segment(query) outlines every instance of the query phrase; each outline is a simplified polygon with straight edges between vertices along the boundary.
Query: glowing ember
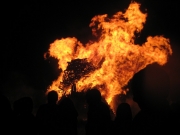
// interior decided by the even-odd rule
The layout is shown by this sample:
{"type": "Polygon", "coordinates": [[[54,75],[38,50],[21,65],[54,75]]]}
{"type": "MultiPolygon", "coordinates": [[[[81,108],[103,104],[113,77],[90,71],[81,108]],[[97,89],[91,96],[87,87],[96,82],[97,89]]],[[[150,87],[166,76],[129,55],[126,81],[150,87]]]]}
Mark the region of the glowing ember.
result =
{"type": "Polygon", "coordinates": [[[111,107],[113,108],[113,104],[112,101],[114,96],[118,94],[126,94],[127,90],[123,88],[133,76],[137,72],[144,68],[149,64],[156,62],[162,65],[166,63],[168,56],[172,54],[172,51],[168,40],[162,36],[148,37],[146,42],[141,46],[133,44],[135,37],[134,33],[137,32],[137,33],[141,31],[146,20],[147,14],[142,13],[139,9],[140,5],[134,2],[135,3],[131,3],[125,13],[118,12],[110,18],[106,15],[99,15],[92,18],[90,25],[93,35],[97,36],[98,40],[93,42],[91,41],[83,46],[76,38],[64,38],[59,40],[55,40],[50,46],[49,51],[50,56],[55,58],[59,60],[59,67],[62,71],[57,80],[53,81],[52,85],[48,89],[48,91],[53,90],[58,91],[60,97],[64,94],[70,94],[72,84],[76,84],[77,91],[85,91],[89,88],[96,87],[101,91],[101,93],[111,107]]]}

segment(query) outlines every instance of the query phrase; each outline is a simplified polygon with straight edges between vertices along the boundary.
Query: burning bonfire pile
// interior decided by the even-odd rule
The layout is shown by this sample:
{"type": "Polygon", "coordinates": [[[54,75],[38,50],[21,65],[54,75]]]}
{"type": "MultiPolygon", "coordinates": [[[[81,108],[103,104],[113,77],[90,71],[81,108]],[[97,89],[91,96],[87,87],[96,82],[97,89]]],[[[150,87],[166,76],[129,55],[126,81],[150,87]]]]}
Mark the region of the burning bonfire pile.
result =
{"type": "Polygon", "coordinates": [[[86,91],[87,89],[95,87],[99,89],[102,95],[113,110],[113,97],[120,94],[126,94],[129,89],[123,89],[127,84],[134,74],[144,68],[149,64],[155,63],[155,62],[161,65],[165,64],[167,62],[168,56],[172,54],[172,52],[169,39],[167,39],[162,36],[154,36],[156,37],[149,36],[144,44],[140,45],[134,43],[135,37],[135,33],[139,33],[141,31],[146,20],[147,14],[143,13],[139,10],[140,4],[133,2],[129,6],[125,13],[121,12],[118,12],[110,18],[109,18],[107,14],[103,15],[98,15],[92,18],[90,25],[92,29],[92,34],[99,39],[96,41],[90,41],[84,45],[74,37],[63,38],[59,40],[56,40],[51,44],[48,52],[50,56],[55,58],[59,60],[59,67],[62,71],[57,80],[53,81],[52,85],[48,89],[48,91],[55,90],[59,93],[59,98],[61,98],[63,94],[67,95],[71,93],[71,88],[72,84],[76,84],[77,92],[86,91]]]}

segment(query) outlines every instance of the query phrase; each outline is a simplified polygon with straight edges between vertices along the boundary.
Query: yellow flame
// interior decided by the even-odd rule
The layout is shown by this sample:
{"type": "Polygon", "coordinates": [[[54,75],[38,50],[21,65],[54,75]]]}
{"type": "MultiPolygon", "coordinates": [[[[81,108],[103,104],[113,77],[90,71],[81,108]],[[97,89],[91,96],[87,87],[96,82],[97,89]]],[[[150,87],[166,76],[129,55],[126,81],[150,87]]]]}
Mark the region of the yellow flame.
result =
{"type": "Polygon", "coordinates": [[[168,56],[172,54],[172,50],[170,44],[169,39],[167,39],[162,36],[148,37],[146,42],[141,46],[134,44],[135,32],[139,32],[143,29],[143,25],[146,20],[147,14],[143,13],[139,10],[140,4],[133,2],[129,6],[125,13],[118,12],[110,18],[109,18],[107,14],[103,15],[98,15],[92,18],[90,25],[92,29],[92,33],[100,39],[94,42],[90,41],[84,45],[74,37],[72,38],[69,37],[54,41],[50,46],[49,51],[50,56],[55,58],[59,60],[58,64],[62,71],[57,80],[53,81],[52,85],[48,89],[48,91],[53,90],[58,91],[60,98],[64,94],[70,94],[71,90],[71,85],[64,87],[63,90],[59,87],[61,82],[63,82],[63,77],[67,68],[69,62],[76,59],[87,59],[87,62],[91,63],[96,70],[93,70],[86,75],[81,77],[80,79],[76,80],[76,85],[77,91],[87,90],[89,88],[98,87],[102,95],[106,100],[113,110],[113,105],[112,101],[114,96],[118,94],[126,94],[126,90],[123,90],[123,87],[127,84],[134,74],[144,68],[149,64],[156,62],[161,65],[165,64],[167,62],[168,56]]]}

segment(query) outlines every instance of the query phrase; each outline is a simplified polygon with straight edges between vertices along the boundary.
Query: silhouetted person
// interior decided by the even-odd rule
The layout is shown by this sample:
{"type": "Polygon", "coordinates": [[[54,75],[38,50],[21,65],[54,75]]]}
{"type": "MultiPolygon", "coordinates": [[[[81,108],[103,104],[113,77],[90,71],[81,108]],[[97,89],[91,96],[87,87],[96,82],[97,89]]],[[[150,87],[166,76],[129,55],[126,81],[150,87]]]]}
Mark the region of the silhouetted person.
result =
{"type": "Polygon", "coordinates": [[[129,132],[132,122],[132,114],[130,106],[128,103],[123,103],[119,104],[119,105],[116,111],[116,116],[112,126],[112,132],[114,135],[116,134],[125,135],[129,134],[129,132]]]}
{"type": "Polygon", "coordinates": [[[47,103],[40,106],[37,112],[36,116],[38,123],[38,125],[39,135],[44,135],[51,134],[51,135],[55,134],[56,121],[55,117],[57,116],[58,110],[57,102],[58,100],[58,95],[56,91],[50,91],[47,96],[48,103],[47,101],[47,103]]]}
{"type": "Polygon", "coordinates": [[[111,121],[110,110],[108,105],[101,101],[101,93],[96,89],[89,89],[86,94],[86,98],[88,106],[87,120],[86,129],[86,135],[104,135],[109,134],[110,127],[111,121]]]}
{"type": "Polygon", "coordinates": [[[78,113],[72,101],[69,97],[62,97],[62,98],[59,103],[58,105],[59,109],[58,114],[56,120],[57,118],[57,132],[61,135],[77,135],[77,121],[78,113]]]}
{"type": "Polygon", "coordinates": [[[22,98],[18,99],[20,100],[15,101],[14,106],[15,117],[16,117],[15,121],[15,125],[13,125],[17,128],[15,130],[16,134],[22,135],[26,134],[27,135],[35,135],[37,134],[36,121],[35,117],[32,112],[33,110],[33,102],[31,98],[29,97],[24,97],[22,98]]]}
{"type": "Polygon", "coordinates": [[[7,97],[3,95],[0,94],[0,109],[1,107],[0,112],[0,126],[1,124],[0,129],[0,134],[9,134],[11,133],[10,130],[11,129],[13,128],[13,122],[12,124],[13,120],[13,115],[10,102],[9,101],[7,97]]]}
{"type": "Polygon", "coordinates": [[[21,110],[21,106],[20,105],[19,100],[15,100],[17,101],[14,101],[13,106],[13,113],[16,118],[20,115],[21,110]]]}
{"type": "Polygon", "coordinates": [[[158,133],[162,134],[168,132],[168,128],[170,123],[168,121],[169,105],[167,99],[169,93],[170,85],[169,78],[165,71],[162,70],[160,66],[156,64],[151,64],[153,65],[149,65],[144,69],[135,74],[132,80],[131,81],[131,89],[133,93],[133,100],[138,103],[139,106],[141,110],[140,111],[135,117],[133,120],[132,130],[132,134],[144,134],[142,135],[149,134],[154,134],[158,133]]]}

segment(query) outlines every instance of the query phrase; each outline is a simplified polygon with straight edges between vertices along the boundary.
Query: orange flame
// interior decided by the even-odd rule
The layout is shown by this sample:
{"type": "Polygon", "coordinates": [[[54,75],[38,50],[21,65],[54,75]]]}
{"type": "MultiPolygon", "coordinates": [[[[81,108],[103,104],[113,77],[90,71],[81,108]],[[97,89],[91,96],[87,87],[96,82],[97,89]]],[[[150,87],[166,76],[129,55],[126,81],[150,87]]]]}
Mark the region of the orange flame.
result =
{"type": "Polygon", "coordinates": [[[114,108],[112,101],[114,96],[118,94],[126,94],[127,90],[122,88],[127,85],[127,84],[134,74],[144,68],[149,64],[156,62],[161,65],[166,64],[168,56],[172,54],[172,50],[170,46],[169,39],[167,39],[162,36],[148,37],[146,42],[141,46],[133,44],[135,37],[134,32],[138,33],[141,31],[146,20],[147,14],[142,13],[139,9],[140,4],[133,2],[129,6],[125,13],[119,12],[112,16],[112,18],[108,18],[107,14],[95,16],[91,21],[90,26],[92,30],[93,35],[97,36],[98,40],[93,42],[91,41],[84,45],[74,37],[63,38],[59,40],[55,40],[54,43],[50,44],[49,52],[50,56],[55,58],[59,60],[59,67],[62,71],[57,80],[53,81],[52,85],[48,89],[48,91],[55,90],[59,93],[59,98],[64,94],[70,94],[71,90],[71,83],[65,84],[65,80],[69,78],[75,78],[72,83],[76,83],[77,91],[85,91],[89,88],[96,87],[100,90],[102,95],[106,100],[111,107],[114,108]],[[74,61],[72,60],[79,60],[80,62],[77,67],[74,67],[74,70],[67,70],[68,66],[74,61]],[[85,69],[80,70],[80,77],[76,77],[75,73],[78,68],[81,67],[81,63],[89,64],[83,68],[85,69]],[[90,64],[92,68],[88,69],[90,64]]]}

